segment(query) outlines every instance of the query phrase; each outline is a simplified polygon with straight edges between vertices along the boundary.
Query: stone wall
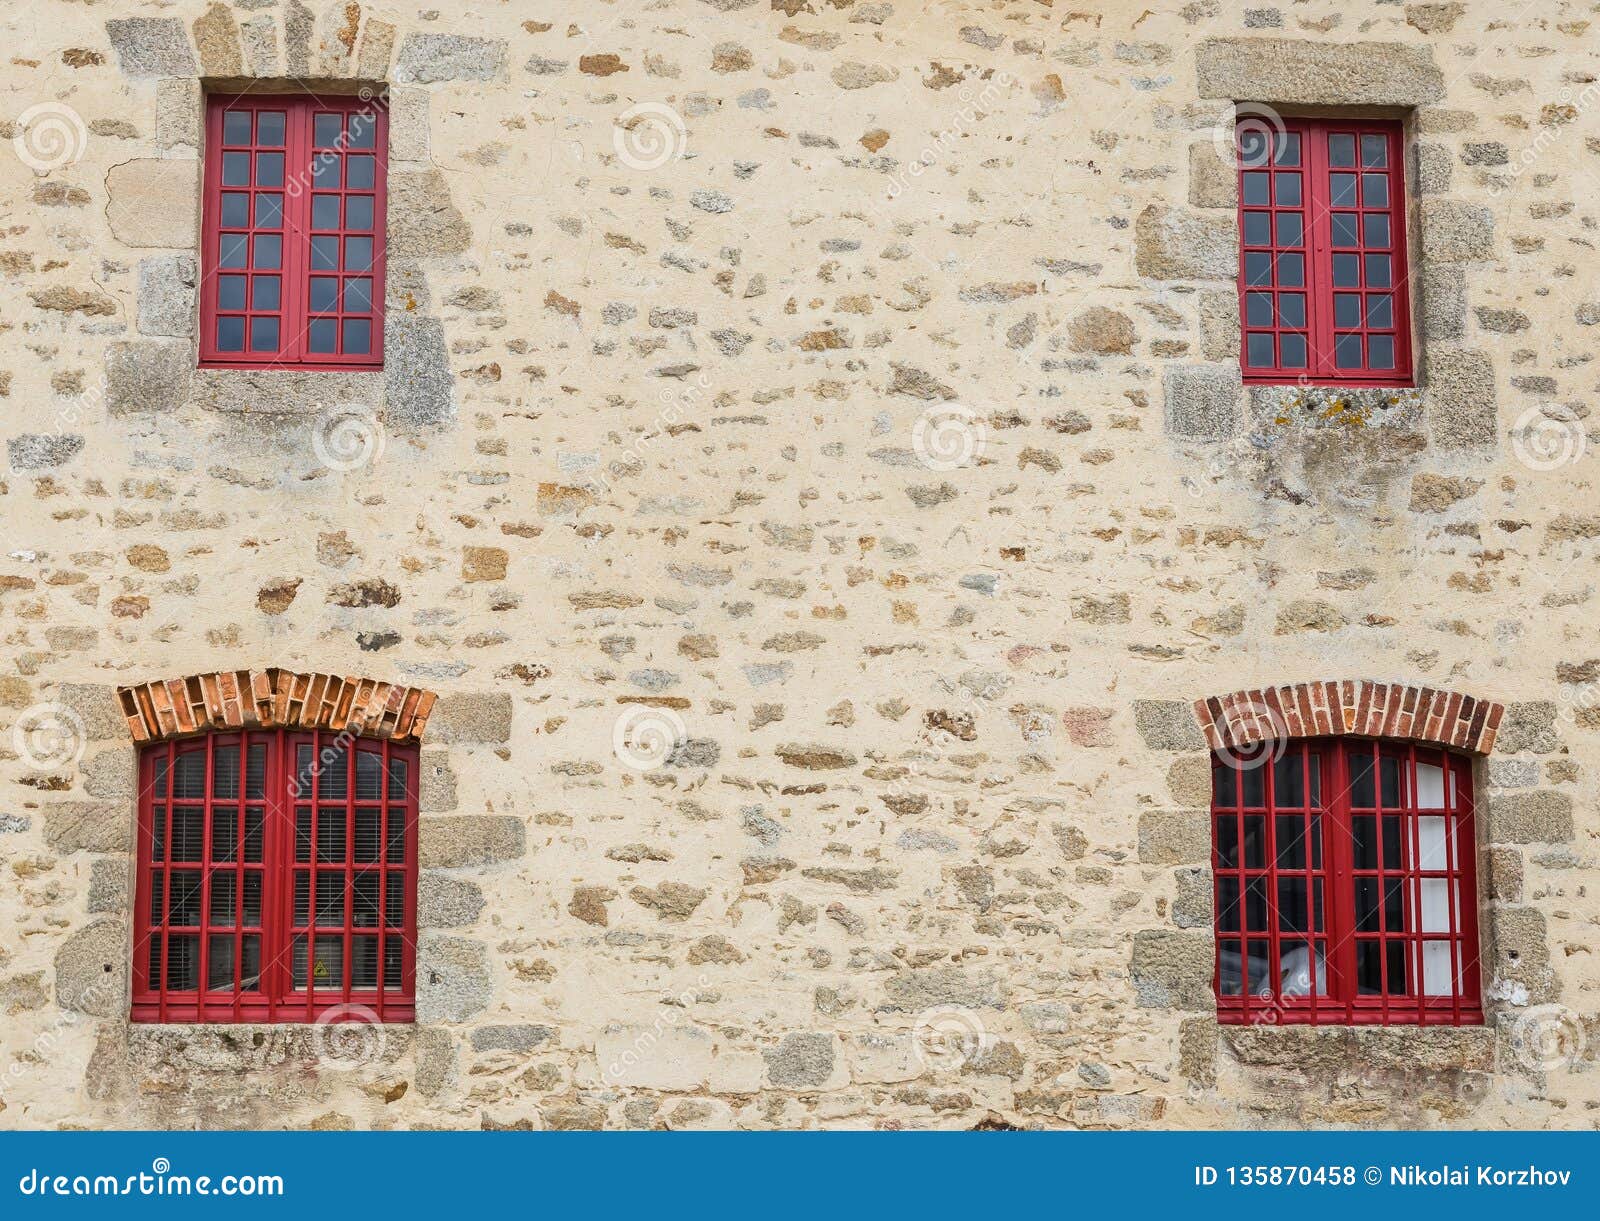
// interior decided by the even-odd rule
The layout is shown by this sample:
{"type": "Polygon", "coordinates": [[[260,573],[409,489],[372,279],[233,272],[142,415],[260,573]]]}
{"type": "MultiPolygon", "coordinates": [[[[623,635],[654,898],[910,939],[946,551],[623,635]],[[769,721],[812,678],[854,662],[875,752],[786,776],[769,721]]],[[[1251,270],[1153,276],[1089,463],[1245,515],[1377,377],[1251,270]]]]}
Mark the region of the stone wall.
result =
{"type": "Polygon", "coordinates": [[[1593,379],[1597,39],[1584,6],[1327,0],[946,4],[737,0],[452,6],[107,1],[9,6],[0,156],[4,438],[0,699],[0,1126],[430,1127],[1235,1126],[1314,1123],[1593,1127],[1596,1112],[1595,799],[1595,514],[1587,402],[1593,379]],[[116,689],[181,676],[271,669],[364,677],[439,694],[423,734],[418,1022],[385,1028],[131,1026],[126,1019],[136,750],[116,689]],[[1505,705],[1497,738],[1476,764],[1488,1026],[1457,1031],[1218,1028],[1212,996],[1206,742],[1191,705],[1225,693],[1329,678],[1435,688],[1505,705]],[[384,88],[392,104],[385,371],[347,374],[196,369],[200,108],[207,87],[384,88]],[[1419,385],[1390,392],[1250,389],[1240,383],[1231,129],[1241,107],[1356,107],[1406,122],[1419,385]]]}

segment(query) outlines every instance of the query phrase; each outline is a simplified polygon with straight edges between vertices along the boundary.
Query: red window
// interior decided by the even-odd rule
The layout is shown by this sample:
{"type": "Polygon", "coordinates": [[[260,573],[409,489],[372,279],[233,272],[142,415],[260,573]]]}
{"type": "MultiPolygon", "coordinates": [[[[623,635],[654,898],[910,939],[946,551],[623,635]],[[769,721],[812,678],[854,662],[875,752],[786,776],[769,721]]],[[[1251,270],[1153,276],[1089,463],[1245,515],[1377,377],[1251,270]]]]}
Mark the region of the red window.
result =
{"type": "Polygon", "coordinates": [[[1473,812],[1470,761],[1436,749],[1358,739],[1314,739],[1291,742],[1278,758],[1250,760],[1254,767],[1221,752],[1214,757],[1212,814],[1219,1020],[1230,1023],[1477,1024],[1483,1021],[1479,988],[1473,812]]]}
{"type": "Polygon", "coordinates": [[[1242,323],[1242,369],[1246,381],[1271,383],[1410,384],[1412,369],[1406,251],[1402,130],[1396,122],[1289,118],[1280,130],[1249,118],[1238,125],[1238,145],[1241,249],[1239,279],[1242,323]]]}
{"type": "Polygon", "coordinates": [[[267,97],[247,95],[209,98],[206,135],[200,353],[202,364],[227,367],[287,366],[363,369],[381,368],[386,190],[387,112],[381,102],[355,97],[267,97]]]}
{"type": "Polygon", "coordinates": [[[133,1016],[136,1021],[311,1021],[345,1005],[365,1007],[361,1020],[408,1021],[413,1017],[418,772],[416,747],[329,733],[276,731],[222,734],[149,746],[141,754],[133,1016]]]}

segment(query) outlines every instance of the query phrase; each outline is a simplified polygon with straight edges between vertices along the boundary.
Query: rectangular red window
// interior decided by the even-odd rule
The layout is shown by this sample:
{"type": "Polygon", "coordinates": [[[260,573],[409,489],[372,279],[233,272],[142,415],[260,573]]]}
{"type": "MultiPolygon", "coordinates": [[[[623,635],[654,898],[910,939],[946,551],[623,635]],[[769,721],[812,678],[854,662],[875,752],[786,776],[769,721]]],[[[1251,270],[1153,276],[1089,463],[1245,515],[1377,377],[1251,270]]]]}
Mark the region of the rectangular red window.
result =
{"type": "Polygon", "coordinates": [[[1277,756],[1242,760],[1219,751],[1213,762],[1213,859],[1217,953],[1215,981],[1219,1018],[1224,1023],[1399,1024],[1481,1024],[1471,762],[1437,749],[1356,739],[1313,739],[1290,742],[1277,756]]]}
{"type": "Polygon", "coordinates": [[[414,1017],[417,848],[417,748],[324,732],[248,731],[152,745],[141,753],[132,1018],[139,1022],[295,1022],[335,1016],[367,1021],[406,1022],[414,1017]]]}
{"type": "Polygon", "coordinates": [[[1413,368],[1405,238],[1403,135],[1399,123],[1373,120],[1289,119],[1268,123],[1254,117],[1240,121],[1237,133],[1240,215],[1241,365],[1246,382],[1286,384],[1412,384],[1413,368]]]}
{"type": "Polygon", "coordinates": [[[382,101],[356,97],[276,97],[245,95],[208,98],[204,171],[200,358],[203,366],[374,369],[382,367],[387,138],[388,114],[382,101]]]}

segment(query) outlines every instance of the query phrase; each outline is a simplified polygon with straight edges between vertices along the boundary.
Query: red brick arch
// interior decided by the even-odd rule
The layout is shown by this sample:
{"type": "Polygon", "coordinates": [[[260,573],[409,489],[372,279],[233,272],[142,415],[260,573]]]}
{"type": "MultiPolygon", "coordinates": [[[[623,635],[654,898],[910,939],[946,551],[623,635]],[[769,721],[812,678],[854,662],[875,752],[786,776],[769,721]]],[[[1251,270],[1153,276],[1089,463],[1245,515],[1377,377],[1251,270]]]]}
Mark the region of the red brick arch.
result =
{"type": "Polygon", "coordinates": [[[1504,713],[1504,705],[1454,691],[1378,682],[1343,679],[1243,690],[1194,702],[1194,714],[1212,750],[1244,747],[1272,739],[1320,736],[1356,736],[1407,739],[1481,755],[1490,753],[1504,713]]]}
{"type": "Polygon", "coordinates": [[[419,741],[437,696],[431,691],[367,678],[296,672],[274,668],[213,672],[119,687],[117,695],[134,741],[140,744],[190,736],[214,730],[273,728],[344,731],[406,743],[419,741]]]}

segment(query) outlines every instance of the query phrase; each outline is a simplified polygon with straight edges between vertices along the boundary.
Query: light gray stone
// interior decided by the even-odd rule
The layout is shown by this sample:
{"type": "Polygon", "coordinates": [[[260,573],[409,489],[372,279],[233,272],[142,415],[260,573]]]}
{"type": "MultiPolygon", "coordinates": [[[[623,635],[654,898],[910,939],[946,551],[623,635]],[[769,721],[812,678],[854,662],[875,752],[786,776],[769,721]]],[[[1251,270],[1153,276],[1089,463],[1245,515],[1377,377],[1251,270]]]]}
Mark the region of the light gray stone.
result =
{"type": "Polygon", "coordinates": [[[513,702],[510,694],[503,692],[464,692],[443,695],[439,699],[428,721],[428,734],[430,741],[443,744],[497,744],[511,741],[513,702]]]}
{"type": "Polygon", "coordinates": [[[25,433],[7,441],[8,462],[12,471],[21,472],[39,470],[61,466],[78,455],[85,447],[85,439],[81,434],[53,433],[49,434],[25,433]]]}
{"type": "Polygon", "coordinates": [[[180,337],[194,335],[196,313],[196,263],[191,255],[174,254],[147,257],[138,264],[138,331],[146,335],[180,337]]]}
{"type": "Polygon", "coordinates": [[[1135,933],[1130,972],[1139,1007],[1170,1008],[1201,1011],[1214,1007],[1215,999],[1212,993],[1212,976],[1214,968],[1214,942],[1209,934],[1168,930],[1143,930],[1135,933]]]}
{"type": "Polygon", "coordinates": [[[1147,747],[1153,751],[1206,750],[1206,744],[1198,726],[1190,704],[1180,700],[1134,700],[1135,724],[1147,747]]]}
{"type": "Polygon", "coordinates": [[[129,78],[196,77],[198,69],[182,22],[176,18],[141,18],[110,19],[106,23],[107,35],[118,56],[120,70],[129,78]]]}
{"type": "Polygon", "coordinates": [[[113,740],[125,746],[128,738],[127,723],[122,713],[114,687],[105,684],[61,683],[54,692],[53,700],[73,713],[83,724],[86,737],[91,741],[113,740]]]}
{"type": "Polygon", "coordinates": [[[64,1009],[106,1018],[125,1018],[127,964],[130,952],[127,927],[120,919],[105,919],[88,924],[66,940],[54,956],[54,974],[57,1003],[64,1009]]]}
{"type": "Polygon", "coordinates": [[[891,977],[885,984],[887,1002],[880,1009],[891,1012],[919,1013],[932,1007],[950,1005],[972,1008],[1004,1008],[1007,990],[994,971],[969,969],[955,966],[934,966],[904,970],[891,977]]]}
{"type": "Polygon", "coordinates": [[[1290,105],[1425,106],[1441,99],[1445,82],[1428,48],[1412,44],[1334,39],[1310,40],[1276,38],[1217,38],[1204,40],[1194,54],[1200,97],[1290,105]]]}
{"type": "Polygon", "coordinates": [[[187,343],[156,340],[117,342],[106,351],[106,411],[112,415],[152,412],[175,412],[188,401],[194,378],[194,359],[191,346],[187,343]]]}
{"type": "Polygon", "coordinates": [[[418,1027],[416,1032],[414,1081],[420,1094],[427,1098],[438,1097],[454,1078],[456,1060],[454,1038],[448,1030],[436,1027],[418,1027]]]}
{"type": "Polygon", "coordinates": [[[1203,810],[1160,810],[1141,813],[1138,825],[1138,858],[1141,863],[1162,864],[1191,864],[1209,861],[1212,847],[1209,812],[1203,810]]]}
{"type": "Polygon", "coordinates": [[[1237,167],[1232,161],[1219,154],[1217,143],[1202,139],[1189,147],[1189,203],[1195,207],[1233,209],[1237,207],[1238,191],[1237,167]]]}
{"type": "Polygon", "coordinates": [[[391,160],[425,162],[429,159],[431,144],[429,93],[427,89],[397,87],[389,92],[389,147],[391,160]]]}
{"type": "Polygon", "coordinates": [[[767,1065],[768,1078],[774,1087],[784,1089],[800,1089],[823,1086],[833,1073],[836,1056],[833,1035],[821,1032],[798,1032],[787,1035],[775,1048],[763,1049],[762,1053],[767,1065]]]}
{"type": "Polygon", "coordinates": [[[1199,214],[1187,210],[1152,203],[1141,212],[1135,221],[1135,262],[1138,275],[1160,280],[1234,280],[1238,275],[1237,221],[1233,215],[1199,214]]]}
{"type": "Polygon", "coordinates": [[[429,429],[447,425],[454,420],[453,379],[442,324],[435,318],[397,316],[392,310],[385,319],[385,363],[384,380],[387,422],[397,429],[429,429]]]}
{"type": "Polygon", "coordinates": [[[419,810],[423,813],[444,813],[455,809],[457,804],[456,785],[456,776],[450,765],[448,751],[441,749],[421,751],[419,771],[419,810]]]}
{"type": "Polygon", "coordinates": [[[1238,361],[1241,348],[1240,300],[1236,289],[1209,290],[1198,293],[1202,356],[1208,361],[1238,361]]]}
{"type": "Polygon", "coordinates": [[[1567,794],[1551,790],[1535,790],[1499,795],[1490,800],[1487,838],[1490,843],[1555,843],[1571,840],[1574,833],[1573,801],[1567,794]]]}
{"type": "Polygon", "coordinates": [[[1495,745],[1497,753],[1511,755],[1526,753],[1545,754],[1559,749],[1561,744],[1555,725],[1560,709],[1553,700],[1513,702],[1507,705],[1495,745]]]}
{"type": "Polygon", "coordinates": [[[56,852],[65,853],[84,851],[103,853],[127,852],[132,847],[133,837],[130,809],[126,803],[99,801],[69,801],[55,802],[44,809],[44,834],[47,845],[56,852]]]}
{"type": "Polygon", "coordinates": [[[200,162],[194,156],[137,158],[113,164],[106,172],[106,218],[115,238],[124,245],[137,248],[196,249],[199,237],[200,162]]]}
{"type": "Polygon", "coordinates": [[[1242,381],[1237,365],[1219,364],[1215,365],[1173,365],[1166,368],[1163,375],[1165,424],[1168,434],[1179,438],[1204,441],[1224,440],[1234,435],[1239,426],[1242,381]]]}
{"type": "Polygon", "coordinates": [[[383,402],[384,374],[373,371],[324,371],[276,368],[260,370],[240,369],[205,369],[193,371],[189,396],[195,405],[206,410],[230,414],[297,417],[311,417],[333,405],[363,406],[377,414],[383,402]]]}
{"type": "Polygon", "coordinates": [[[419,942],[416,975],[417,981],[416,1018],[419,1023],[464,1022],[487,1009],[493,991],[487,946],[481,941],[442,935],[424,935],[419,942]]]}
{"type": "Polygon", "coordinates": [[[87,898],[87,911],[92,914],[100,913],[127,914],[130,905],[129,888],[129,857],[117,855],[97,857],[91,862],[89,887],[87,898]]]}
{"type": "Polygon", "coordinates": [[[201,83],[196,79],[174,78],[161,80],[157,86],[156,141],[158,146],[164,148],[188,148],[198,150],[200,143],[200,120],[203,112],[201,83]]]}
{"type": "Polygon", "coordinates": [[[1428,353],[1425,362],[1425,409],[1433,441],[1441,447],[1450,448],[1490,445],[1497,440],[1497,398],[1493,363],[1486,353],[1477,350],[1433,347],[1428,353]]]}
{"type": "Polygon", "coordinates": [[[518,1024],[514,1025],[488,1025],[474,1028],[470,1037],[471,1048],[477,1052],[503,1050],[521,1053],[531,1052],[547,1044],[553,1044],[557,1038],[557,1032],[552,1026],[542,1025],[518,1024]]]}
{"type": "Polygon", "coordinates": [[[421,818],[419,824],[419,859],[423,868],[462,868],[494,864],[519,858],[526,851],[526,829],[520,818],[510,815],[469,814],[421,818]]]}
{"type": "Polygon", "coordinates": [[[1421,267],[1421,313],[1424,338],[1430,341],[1452,341],[1461,339],[1465,335],[1466,308],[1464,268],[1457,264],[1429,264],[1421,267]]]}
{"type": "Polygon", "coordinates": [[[475,922],[485,903],[482,891],[474,882],[431,871],[422,871],[418,879],[417,904],[417,920],[419,928],[443,928],[469,926],[475,922]]]}
{"type": "Polygon", "coordinates": [[[1443,195],[1450,191],[1453,167],[1449,149],[1442,145],[1427,143],[1417,143],[1413,152],[1415,166],[1414,177],[1419,195],[1443,195]]]}
{"type": "Polygon", "coordinates": [[[1212,875],[1209,867],[1191,867],[1175,870],[1176,891],[1171,910],[1172,922],[1180,928],[1211,928],[1214,917],[1214,899],[1212,875]]]}
{"type": "Polygon", "coordinates": [[[91,797],[110,800],[131,800],[135,795],[137,779],[135,753],[129,748],[111,748],[86,757],[79,764],[79,771],[84,783],[85,792],[91,797]]]}
{"type": "Polygon", "coordinates": [[[1426,199],[1419,208],[1423,265],[1489,260],[1493,257],[1494,217],[1489,208],[1452,199],[1426,199]]]}
{"type": "Polygon", "coordinates": [[[395,69],[396,82],[425,84],[446,81],[491,81],[501,76],[504,70],[506,43],[502,40],[434,33],[409,33],[402,41],[395,69]]]}

